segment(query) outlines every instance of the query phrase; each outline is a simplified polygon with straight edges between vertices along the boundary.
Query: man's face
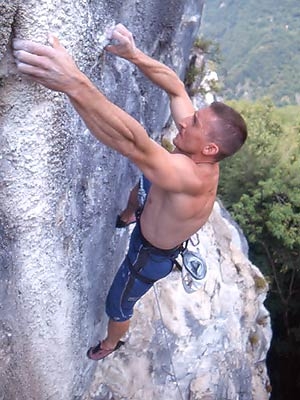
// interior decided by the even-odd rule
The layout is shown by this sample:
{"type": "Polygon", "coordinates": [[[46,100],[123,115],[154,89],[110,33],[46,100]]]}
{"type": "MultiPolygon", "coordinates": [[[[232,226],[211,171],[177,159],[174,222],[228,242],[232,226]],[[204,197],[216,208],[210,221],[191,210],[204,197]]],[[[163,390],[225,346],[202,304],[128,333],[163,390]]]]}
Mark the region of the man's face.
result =
{"type": "Polygon", "coordinates": [[[173,141],[174,145],[182,152],[188,154],[193,154],[197,153],[203,149],[203,147],[209,143],[208,129],[212,120],[214,116],[211,110],[207,107],[197,111],[192,115],[185,118],[183,120],[179,125],[179,131],[177,135],[173,141]]]}

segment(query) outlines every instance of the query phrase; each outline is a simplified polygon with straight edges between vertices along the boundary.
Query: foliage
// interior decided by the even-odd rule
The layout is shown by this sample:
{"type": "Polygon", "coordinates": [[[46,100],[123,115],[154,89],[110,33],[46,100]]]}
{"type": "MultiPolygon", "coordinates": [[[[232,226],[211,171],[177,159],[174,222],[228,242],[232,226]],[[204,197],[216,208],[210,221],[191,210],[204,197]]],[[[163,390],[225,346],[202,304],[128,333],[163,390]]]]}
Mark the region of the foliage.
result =
{"type": "Polygon", "coordinates": [[[216,41],[209,39],[203,36],[198,36],[195,41],[194,44],[194,48],[196,48],[200,49],[203,54],[205,54],[210,61],[215,63],[219,65],[222,61],[220,46],[216,41]]]}
{"type": "Polygon", "coordinates": [[[277,105],[298,104],[300,94],[300,71],[298,67],[300,60],[299,43],[300,21],[299,0],[287,0],[275,3],[271,0],[260,1],[256,0],[243,1],[239,0],[209,0],[205,4],[201,33],[219,43],[223,59],[222,67],[218,72],[219,76],[224,82],[226,98],[235,99],[245,98],[252,99],[258,99],[265,95],[269,95],[277,105]]]}
{"type": "Polygon", "coordinates": [[[280,124],[273,118],[274,106],[268,98],[259,103],[253,104],[247,101],[235,102],[229,103],[232,107],[239,110],[246,120],[248,128],[248,139],[242,149],[233,158],[224,160],[222,165],[221,174],[220,189],[222,193],[222,199],[227,206],[234,203],[238,202],[242,195],[256,188],[259,182],[267,173],[271,171],[273,165],[276,164],[276,138],[283,135],[280,124]],[[266,152],[268,156],[265,156],[266,152]]]}
{"type": "MultiPolygon", "coordinates": [[[[184,81],[185,86],[190,96],[194,96],[195,94],[200,93],[205,96],[207,90],[203,87],[202,83],[208,70],[211,71],[215,71],[216,67],[216,64],[221,62],[221,59],[219,45],[213,41],[200,36],[195,39],[193,46],[193,55],[190,60],[190,62],[186,71],[184,81]],[[199,85],[196,88],[194,84],[198,82],[199,85]]],[[[214,82],[210,79],[209,85],[211,90],[215,92],[220,91],[220,86],[218,82],[214,82]]]]}
{"type": "Polygon", "coordinates": [[[187,87],[191,87],[199,75],[203,76],[203,70],[202,70],[194,65],[190,65],[186,73],[184,82],[187,87]]]}
{"type": "Polygon", "coordinates": [[[220,196],[244,231],[250,243],[250,256],[256,265],[260,267],[270,283],[270,291],[267,301],[267,305],[271,312],[273,323],[275,346],[271,356],[280,358],[280,365],[275,368],[283,368],[281,378],[287,377],[280,386],[281,399],[288,399],[289,387],[293,386],[294,379],[300,378],[299,372],[292,368],[300,361],[300,332],[298,328],[300,313],[300,186],[299,174],[300,168],[300,129],[299,110],[291,107],[278,109],[267,99],[258,103],[240,102],[229,103],[236,109],[241,112],[247,122],[249,133],[248,139],[243,149],[232,158],[226,161],[221,168],[221,175],[219,191],[220,196]],[[284,374],[289,369],[289,375],[284,374]]]}

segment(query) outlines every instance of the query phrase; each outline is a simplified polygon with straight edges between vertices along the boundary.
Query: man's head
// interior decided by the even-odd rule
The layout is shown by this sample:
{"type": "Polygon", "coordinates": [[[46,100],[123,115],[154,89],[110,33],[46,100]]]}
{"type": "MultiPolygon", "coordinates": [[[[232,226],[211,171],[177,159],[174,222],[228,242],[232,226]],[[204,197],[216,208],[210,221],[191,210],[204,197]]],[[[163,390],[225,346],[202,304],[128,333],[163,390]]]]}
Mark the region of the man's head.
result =
{"type": "Polygon", "coordinates": [[[233,154],[240,149],[247,137],[247,128],[244,120],[238,112],[221,102],[214,102],[209,106],[196,111],[193,115],[185,118],[180,124],[180,130],[174,141],[175,146],[182,152],[190,156],[196,162],[217,162],[233,154]]]}
{"type": "Polygon", "coordinates": [[[247,127],[245,122],[241,115],[237,111],[221,102],[214,102],[208,107],[212,112],[215,117],[212,120],[208,127],[207,134],[209,139],[218,146],[219,150],[216,156],[216,160],[219,161],[237,152],[243,145],[247,137],[247,127]]]}

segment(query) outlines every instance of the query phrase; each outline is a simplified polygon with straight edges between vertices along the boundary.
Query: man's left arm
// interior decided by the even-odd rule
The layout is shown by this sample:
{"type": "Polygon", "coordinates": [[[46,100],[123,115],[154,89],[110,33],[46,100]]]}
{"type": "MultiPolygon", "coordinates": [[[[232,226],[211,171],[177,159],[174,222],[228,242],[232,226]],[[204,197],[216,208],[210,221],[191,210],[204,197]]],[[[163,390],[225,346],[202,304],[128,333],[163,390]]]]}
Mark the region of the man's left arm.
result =
{"type": "Polygon", "coordinates": [[[106,50],[129,61],[138,67],[143,74],[155,84],[168,94],[170,101],[170,107],[172,116],[177,126],[181,123],[184,118],[191,115],[195,112],[193,104],[185,88],[184,84],[177,75],[171,68],[149,56],[136,47],[132,34],[126,27],[121,24],[115,26],[112,32],[112,39],[116,39],[117,43],[113,45],[107,45],[106,50]]]}

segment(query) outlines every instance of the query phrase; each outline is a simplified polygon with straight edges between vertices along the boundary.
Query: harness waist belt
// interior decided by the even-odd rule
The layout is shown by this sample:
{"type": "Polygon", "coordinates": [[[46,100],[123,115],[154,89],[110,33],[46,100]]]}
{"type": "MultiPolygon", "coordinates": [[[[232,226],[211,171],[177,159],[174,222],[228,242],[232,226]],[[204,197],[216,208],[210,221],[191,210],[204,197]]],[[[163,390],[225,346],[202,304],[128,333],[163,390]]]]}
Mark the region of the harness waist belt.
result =
{"type": "Polygon", "coordinates": [[[176,251],[184,249],[183,248],[183,243],[174,247],[175,248],[167,249],[163,249],[156,247],[149,242],[144,236],[141,229],[140,218],[140,216],[137,220],[137,223],[139,228],[141,239],[141,241],[145,247],[146,248],[151,249],[151,252],[155,254],[166,256],[172,256],[176,251]]]}

